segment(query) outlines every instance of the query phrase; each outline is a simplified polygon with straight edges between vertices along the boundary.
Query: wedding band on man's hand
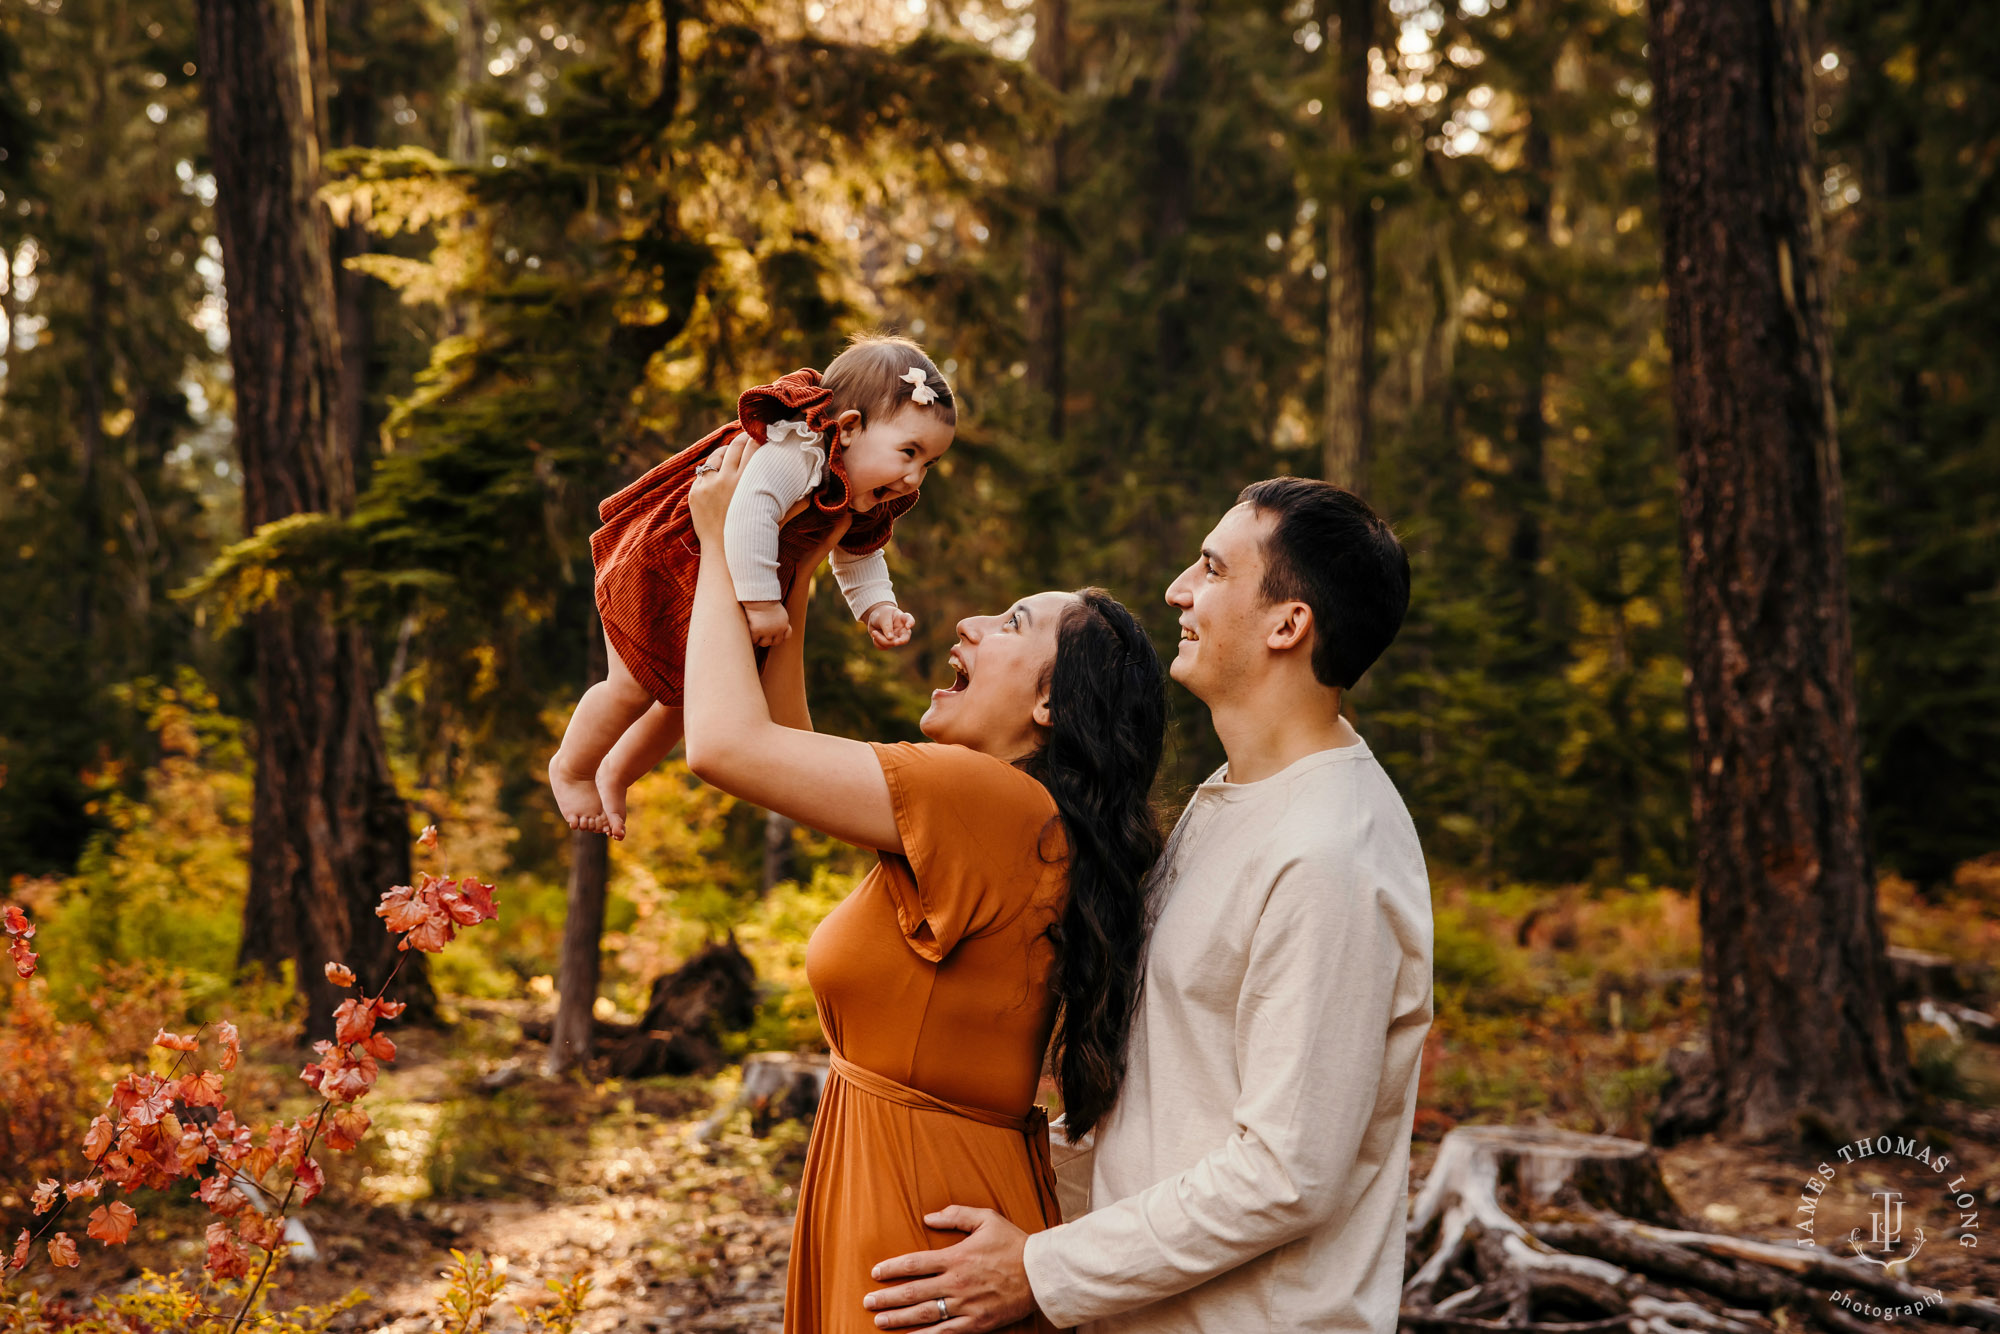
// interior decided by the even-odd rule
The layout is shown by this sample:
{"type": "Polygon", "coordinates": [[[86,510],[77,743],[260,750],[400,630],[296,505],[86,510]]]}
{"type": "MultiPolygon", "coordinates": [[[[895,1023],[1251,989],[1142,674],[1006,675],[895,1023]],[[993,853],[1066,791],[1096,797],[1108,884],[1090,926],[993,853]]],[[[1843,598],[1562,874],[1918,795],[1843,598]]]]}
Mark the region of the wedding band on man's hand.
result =
{"type": "Polygon", "coordinates": [[[938,1310],[938,1322],[942,1323],[950,1318],[945,1298],[940,1297],[935,1300],[938,1310]]]}

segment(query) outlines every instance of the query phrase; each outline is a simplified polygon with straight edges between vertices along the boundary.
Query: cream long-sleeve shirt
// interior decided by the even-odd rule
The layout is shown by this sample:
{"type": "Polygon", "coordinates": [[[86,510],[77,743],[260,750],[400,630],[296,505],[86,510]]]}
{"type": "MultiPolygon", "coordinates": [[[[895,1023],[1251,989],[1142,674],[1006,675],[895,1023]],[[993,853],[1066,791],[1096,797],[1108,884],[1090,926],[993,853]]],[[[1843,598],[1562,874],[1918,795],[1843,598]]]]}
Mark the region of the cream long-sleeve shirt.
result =
{"type": "MultiPolygon", "coordinates": [[[[727,513],[724,546],[725,558],[739,602],[782,601],[786,593],[778,581],[779,530],[790,507],[813,493],[823,479],[827,456],[819,433],[811,432],[802,420],[786,420],[770,424],[764,445],[751,453],[727,513]]],[[[883,550],[857,556],[836,547],[830,561],[840,590],[857,620],[879,602],[894,602],[894,592],[883,550]]]]}
{"type": "Polygon", "coordinates": [[[1087,1170],[1090,1211],[1028,1239],[1024,1263],[1037,1304],[1056,1325],[1151,1334],[1236,1334],[1265,1330],[1394,1333],[1402,1281],[1410,1138],[1421,1052],[1432,1014],[1432,923],[1427,873],[1413,825],[1395,788],[1364,742],[1311,755],[1259,783],[1228,784],[1219,772],[1196,790],[1171,839],[1158,881],[1161,898],[1119,1101],[1085,1147],[1055,1146],[1067,1218],[1087,1170]]]}

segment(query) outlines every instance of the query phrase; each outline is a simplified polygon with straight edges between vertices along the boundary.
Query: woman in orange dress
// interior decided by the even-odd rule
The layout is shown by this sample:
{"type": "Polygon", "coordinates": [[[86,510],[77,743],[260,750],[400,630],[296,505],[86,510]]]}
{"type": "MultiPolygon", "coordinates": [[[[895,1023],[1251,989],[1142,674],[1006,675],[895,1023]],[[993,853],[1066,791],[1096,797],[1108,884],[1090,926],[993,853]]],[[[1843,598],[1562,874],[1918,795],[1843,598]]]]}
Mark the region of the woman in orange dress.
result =
{"type": "MultiPolygon", "coordinates": [[[[1121,1078],[1147,920],[1143,881],[1161,845],[1147,795],[1160,758],[1165,719],[1164,674],[1143,630],[1127,610],[1100,591],[1036,593],[1000,615],[961,620],[951,686],[937,690],[920,726],[932,744],[875,745],[813,733],[805,713],[800,634],[774,648],[760,681],[749,635],[722,560],[724,515],[744,454],[732,445],[696,481],[690,504],[703,555],[686,653],[687,763],[704,782],[879,854],[878,866],[813,934],[806,964],[834,1064],[809,1147],[791,1256],[786,1334],[862,1334],[876,1329],[861,1300],[876,1287],[869,1269],[890,1256],[950,1244],[957,1236],[925,1227],[924,1216],[955,1202],[993,1209],[1028,1232],[1059,1223],[1044,1118],[1033,1100],[1051,1035],[1070,1134],[1078,1138],[1111,1107],[1121,1078]]],[[[808,558],[792,591],[794,625],[800,623],[808,558]]]]}

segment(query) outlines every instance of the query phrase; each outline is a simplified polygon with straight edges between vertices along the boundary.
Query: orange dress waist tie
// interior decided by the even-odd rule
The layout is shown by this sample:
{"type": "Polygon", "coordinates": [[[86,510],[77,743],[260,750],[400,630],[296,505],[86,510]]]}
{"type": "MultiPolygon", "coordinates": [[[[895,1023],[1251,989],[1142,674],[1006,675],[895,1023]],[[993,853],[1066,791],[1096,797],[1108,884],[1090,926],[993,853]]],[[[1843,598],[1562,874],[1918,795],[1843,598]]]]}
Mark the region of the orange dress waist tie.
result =
{"type": "Polygon", "coordinates": [[[836,1053],[830,1056],[830,1073],[859,1092],[908,1108],[952,1115],[997,1128],[1010,1129],[1024,1136],[1033,1169],[1045,1226],[1054,1227],[1062,1222],[1049,1143],[1049,1120],[1046,1108],[1036,1102],[1024,1116],[1012,1117],[990,1109],[949,1102],[852,1063],[836,1053]]]}

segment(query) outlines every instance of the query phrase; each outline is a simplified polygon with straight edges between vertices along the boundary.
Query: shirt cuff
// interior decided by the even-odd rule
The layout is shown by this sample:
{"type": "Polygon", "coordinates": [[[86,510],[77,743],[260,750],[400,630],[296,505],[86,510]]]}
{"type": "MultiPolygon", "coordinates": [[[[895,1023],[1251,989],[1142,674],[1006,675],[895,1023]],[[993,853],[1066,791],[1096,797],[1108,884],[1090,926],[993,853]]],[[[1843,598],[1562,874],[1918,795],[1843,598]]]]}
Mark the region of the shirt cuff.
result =
{"type": "Polygon", "coordinates": [[[1061,1242],[1056,1238],[1067,1229],[1059,1225],[1030,1235],[1026,1239],[1023,1255],[1023,1266],[1033,1299],[1041,1313],[1058,1329],[1068,1330],[1085,1323],[1090,1313],[1069,1309],[1065,1304],[1067,1277],[1061,1257],[1061,1242]]]}

